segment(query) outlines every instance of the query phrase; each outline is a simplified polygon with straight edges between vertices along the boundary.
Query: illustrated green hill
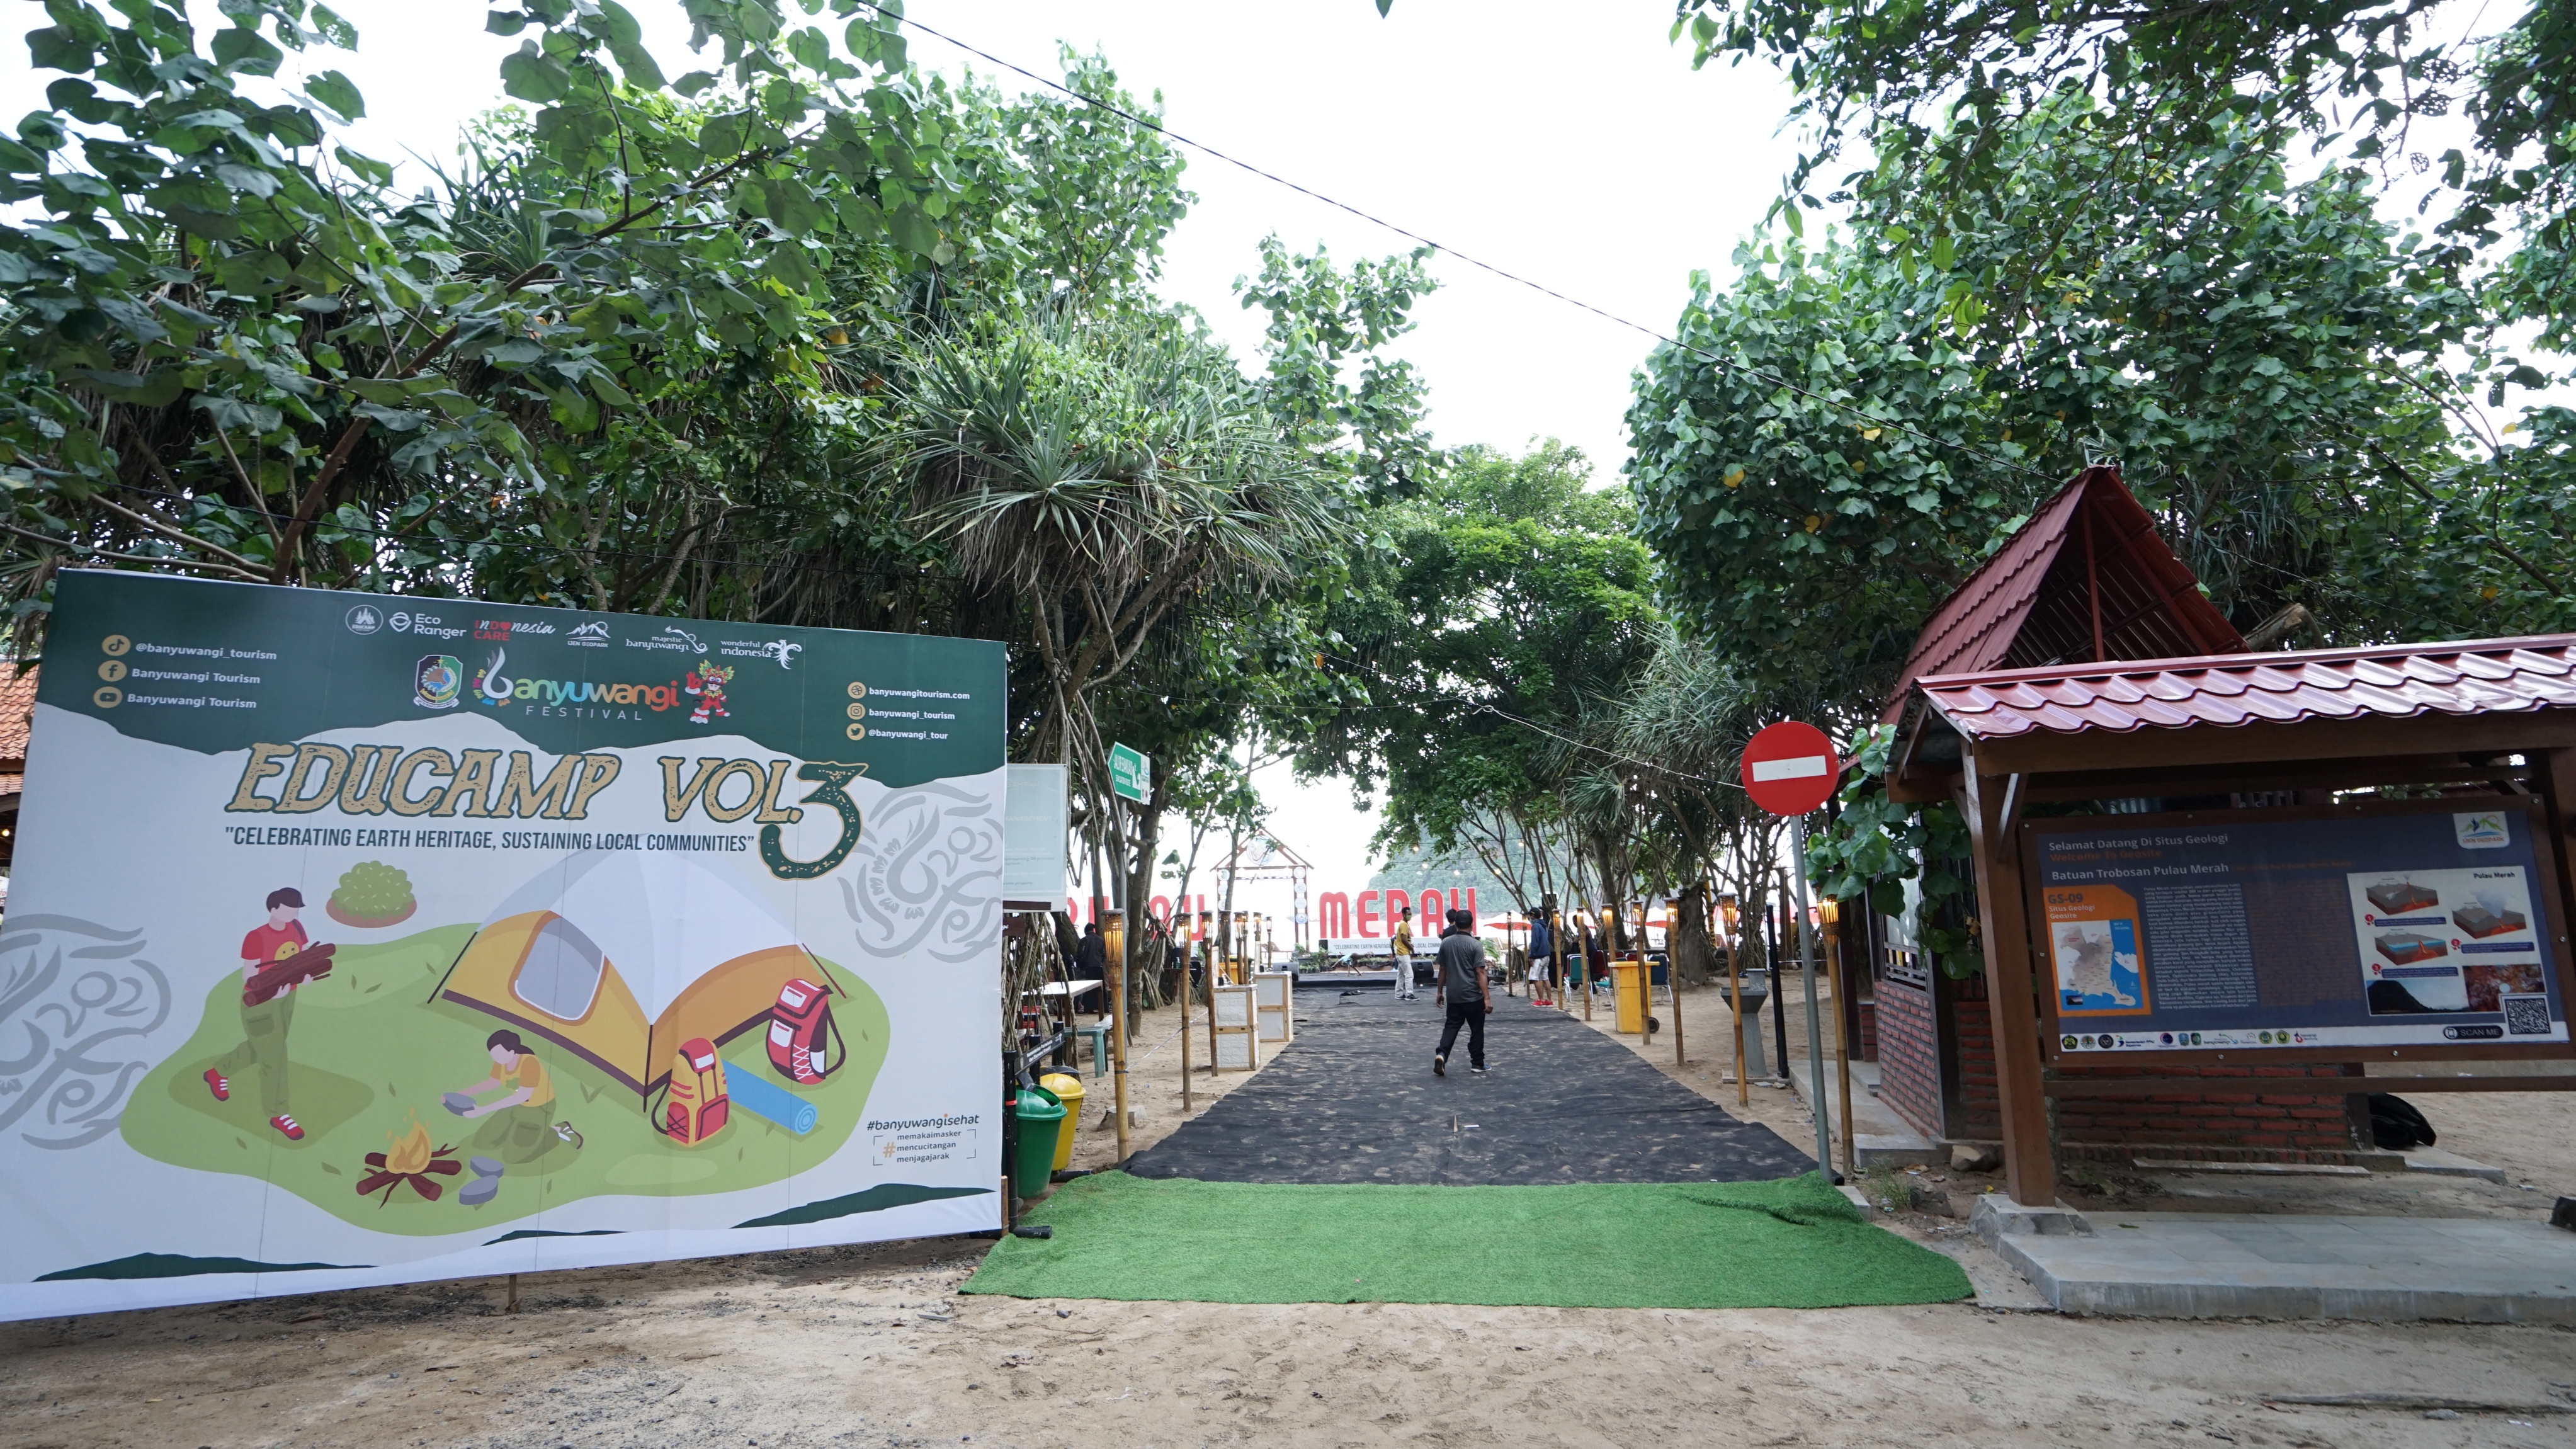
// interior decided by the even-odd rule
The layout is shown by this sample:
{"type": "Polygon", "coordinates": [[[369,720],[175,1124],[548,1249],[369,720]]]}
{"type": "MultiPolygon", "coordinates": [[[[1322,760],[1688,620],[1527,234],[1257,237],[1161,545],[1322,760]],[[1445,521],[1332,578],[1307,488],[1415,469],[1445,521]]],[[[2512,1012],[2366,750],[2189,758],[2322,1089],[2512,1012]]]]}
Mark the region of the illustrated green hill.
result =
{"type": "MultiPolygon", "coordinates": [[[[533,1042],[556,1087],[555,1118],[570,1121],[584,1139],[580,1150],[560,1146],[535,1163],[507,1168],[497,1198],[478,1209],[461,1205],[457,1192],[473,1175],[435,1176],[442,1198],[430,1203],[406,1184],[361,1197],[356,1184],[372,1170],[363,1160],[418,1122],[462,1164],[483,1121],[461,1119],[442,1108],[440,1097],[489,1073],[485,1040],[501,1021],[454,1003],[428,998],[473,934],[472,926],[435,928],[384,944],[341,946],[331,976],[299,990],[291,1037],[291,1111],[308,1135],[290,1144],[265,1123],[256,1082],[237,1077],[228,1103],[214,1100],[201,1074],[240,1040],[239,977],[229,972],[208,994],[203,1022],[185,1045],[145,1076],[122,1119],[122,1135],[136,1151],[165,1163],[262,1179],[352,1223],[383,1232],[436,1236],[474,1229],[548,1231],[547,1211],[607,1194],[669,1197],[735,1191],[783,1181],[822,1162],[849,1141],[885,1057],[888,1025],[882,1000],[848,972],[831,973],[851,993],[833,1003],[849,1059],[818,1087],[791,1089],[819,1109],[819,1125],[802,1138],[735,1105],[728,1129],[702,1147],[681,1147],[654,1129],[637,1094],[551,1042],[533,1042]]],[[[752,1030],[723,1047],[729,1070],[789,1090],[789,1082],[769,1068],[762,1034],[752,1030]]],[[[783,1189],[771,1212],[797,1208],[783,1189]]]]}

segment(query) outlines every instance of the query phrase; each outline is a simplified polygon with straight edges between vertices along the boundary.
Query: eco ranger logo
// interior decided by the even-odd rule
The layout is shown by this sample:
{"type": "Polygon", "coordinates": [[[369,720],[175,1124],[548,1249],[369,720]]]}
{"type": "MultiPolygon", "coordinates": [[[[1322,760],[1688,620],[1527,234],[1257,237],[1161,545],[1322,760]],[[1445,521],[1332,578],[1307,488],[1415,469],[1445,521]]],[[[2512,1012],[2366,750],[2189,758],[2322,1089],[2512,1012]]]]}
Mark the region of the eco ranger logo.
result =
{"type": "Polygon", "coordinates": [[[386,621],[394,632],[437,637],[441,639],[462,638],[466,632],[465,628],[447,625],[441,616],[422,612],[396,611],[386,621]]]}
{"type": "Polygon", "coordinates": [[[473,677],[469,686],[476,701],[494,709],[515,704],[533,710],[599,718],[640,717],[641,710],[659,713],[681,706],[683,694],[675,681],[658,685],[509,677],[505,674],[506,650],[496,649],[489,663],[473,677]]]}
{"type": "Polygon", "coordinates": [[[430,709],[450,709],[460,704],[465,672],[460,661],[451,655],[425,655],[417,660],[415,668],[415,705],[430,709]]]}

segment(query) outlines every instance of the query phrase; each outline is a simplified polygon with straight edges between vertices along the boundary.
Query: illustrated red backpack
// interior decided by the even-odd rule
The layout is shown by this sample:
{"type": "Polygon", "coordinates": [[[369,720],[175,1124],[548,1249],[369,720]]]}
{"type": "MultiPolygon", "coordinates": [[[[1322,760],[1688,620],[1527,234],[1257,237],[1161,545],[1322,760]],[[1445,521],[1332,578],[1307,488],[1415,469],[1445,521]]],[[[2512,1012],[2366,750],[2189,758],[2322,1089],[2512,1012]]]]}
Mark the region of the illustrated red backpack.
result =
{"type": "Polygon", "coordinates": [[[692,1038],[680,1043],[669,1084],[663,1131],[676,1142],[685,1146],[701,1145],[718,1135],[728,1123],[729,1111],[725,1064],[712,1043],[705,1038],[692,1038]]]}
{"type": "Polygon", "coordinates": [[[830,1010],[828,989],[801,978],[782,985],[767,1033],[767,1050],[773,1066],[792,1081],[807,1086],[819,1084],[847,1055],[830,1010]]]}

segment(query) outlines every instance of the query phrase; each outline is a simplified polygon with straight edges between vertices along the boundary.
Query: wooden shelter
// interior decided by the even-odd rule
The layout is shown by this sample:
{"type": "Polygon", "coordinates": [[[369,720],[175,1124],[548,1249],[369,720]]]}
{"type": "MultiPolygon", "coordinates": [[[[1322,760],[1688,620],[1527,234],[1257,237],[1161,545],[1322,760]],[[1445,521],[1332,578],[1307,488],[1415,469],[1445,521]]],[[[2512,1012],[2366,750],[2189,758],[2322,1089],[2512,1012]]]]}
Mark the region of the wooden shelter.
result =
{"type": "MultiPolygon", "coordinates": [[[[2363,1077],[2364,1063],[2405,1063],[2404,1071],[2367,1077],[2367,1091],[2572,1089],[2576,1075],[2465,1075],[2436,1068],[2464,1060],[2576,1060],[2564,1023],[2572,978],[2566,924],[2576,912],[2566,844],[2576,797],[2576,635],[2490,641],[2080,663],[1918,675],[1906,688],[1903,737],[1889,776],[1892,796],[1917,802],[1955,798],[1969,822],[1981,938],[1993,1008],[1994,1061],[2010,1192],[2017,1202],[2045,1205],[2056,1197],[2048,1101],[2172,1093],[2178,1073],[2363,1077]],[[2035,815],[2078,803],[2134,820],[2141,831],[2171,827],[2222,840],[2231,825],[2349,822],[2345,830],[2434,810],[2532,821],[2531,923],[2549,980],[2549,1029],[2517,1043],[2499,1026],[2445,1027],[2457,1039],[2367,1046],[2333,1032],[2263,1032],[2263,1045],[2153,1050],[2126,1059],[2085,1052],[2094,1035],[2064,1030],[2054,991],[2042,987],[2035,815]],[[2387,787],[2411,787],[2417,802],[2385,798],[2387,787]]],[[[2275,1082],[2242,1081],[2246,1101],[2275,1082]]]]}
{"type": "MultiPolygon", "coordinates": [[[[2094,467],[2074,478],[1934,612],[1911,651],[1883,717],[1900,726],[1888,789],[1901,802],[1957,801],[1969,826],[1982,980],[1954,984],[1883,939],[1887,921],[1869,920],[1886,1101],[1933,1136],[2003,1139],[2011,1195],[2031,1205],[2053,1202],[2058,1144],[2229,1143],[2289,1157],[2367,1145],[2359,1092],[2576,1088],[2576,1075],[2461,1075],[2460,1060],[2576,1060],[2564,1020],[2575,989],[2566,928],[2576,909],[2566,838],[2576,799],[2576,636],[2257,654],[2206,597],[2112,467],[2094,467]],[[2334,861],[2307,861],[2304,894],[2255,893],[2265,918],[2242,924],[2234,944],[2135,906],[2154,886],[2042,890],[2069,874],[2047,850],[2088,828],[2187,841],[2323,830],[2331,836],[2414,830],[2441,814],[2528,821],[2530,930],[2519,934],[2526,1007],[2530,972],[2548,975],[2546,1031],[2519,1009],[2511,1029],[2446,1002],[2332,1031],[2299,1024],[2369,986],[2403,1000],[2408,982],[2505,947],[2422,929],[2376,931],[2367,902],[2327,909],[2334,861]],[[2130,1006],[2063,993],[2056,932],[2087,889],[2132,902],[2130,1006]],[[2214,981],[2288,1028],[2180,1034],[2157,1029],[2156,1011],[2214,981]],[[2301,998],[2279,980],[2278,962],[2303,952],[2324,964],[2301,998]],[[2373,958],[2359,943],[2383,935],[2428,959],[2373,958]]],[[[2104,879],[2226,867],[2206,862],[2103,870],[2104,879]]]]}

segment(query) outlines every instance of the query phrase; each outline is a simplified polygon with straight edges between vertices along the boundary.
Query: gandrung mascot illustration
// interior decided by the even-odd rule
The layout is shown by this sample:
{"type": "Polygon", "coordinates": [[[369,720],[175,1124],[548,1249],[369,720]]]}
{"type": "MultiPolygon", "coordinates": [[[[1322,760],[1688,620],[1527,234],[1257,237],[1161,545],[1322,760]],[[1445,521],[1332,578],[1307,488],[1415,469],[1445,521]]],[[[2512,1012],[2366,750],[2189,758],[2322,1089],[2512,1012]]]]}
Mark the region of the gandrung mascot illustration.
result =
{"type": "Polygon", "coordinates": [[[686,693],[699,697],[699,702],[689,718],[692,724],[705,724],[713,717],[730,717],[725,705],[725,687],[737,672],[735,668],[715,665],[712,660],[702,659],[700,665],[688,675],[685,684],[686,693]]]}

